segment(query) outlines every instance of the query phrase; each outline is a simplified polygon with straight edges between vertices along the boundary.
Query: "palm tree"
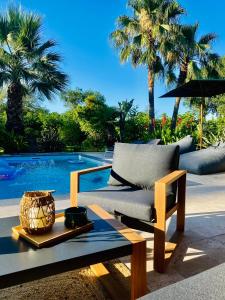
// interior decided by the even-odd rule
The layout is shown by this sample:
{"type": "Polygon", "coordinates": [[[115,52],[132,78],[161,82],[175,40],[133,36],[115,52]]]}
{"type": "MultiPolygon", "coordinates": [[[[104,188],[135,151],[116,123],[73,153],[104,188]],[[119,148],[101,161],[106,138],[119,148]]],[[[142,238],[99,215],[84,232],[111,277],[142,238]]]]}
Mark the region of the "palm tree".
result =
{"type": "MultiPolygon", "coordinates": [[[[215,53],[211,53],[211,44],[215,41],[216,35],[212,33],[204,35],[197,39],[198,23],[193,25],[173,25],[167,28],[168,32],[168,38],[162,46],[161,49],[166,61],[168,81],[170,82],[175,79],[177,83],[177,87],[192,79],[209,78],[219,78],[218,68],[219,56],[215,53]],[[174,74],[174,70],[178,69],[178,79],[174,74]]],[[[177,120],[181,97],[177,97],[175,101],[171,125],[171,130],[174,131],[176,127],[177,120]]]]}
{"type": "Polygon", "coordinates": [[[117,19],[117,29],[110,35],[115,47],[119,49],[121,62],[124,62],[130,59],[131,63],[135,67],[142,65],[146,66],[148,71],[148,91],[149,113],[150,121],[149,128],[150,132],[154,129],[155,119],[154,96],[154,85],[156,77],[163,75],[163,64],[159,52],[159,48],[161,41],[163,29],[163,24],[170,24],[176,20],[178,16],[184,12],[183,10],[176,1],[166,0],[129,0],[128,5],[133,11],[133,17],[121,16],[117,19]]]}
{"type": "Polygon", "coordinates": [[[50,100],[55,92],[62,91],[67,83],[67,77],[64,73],[60,71],[58,64],[61,60],[59,55],[50,49],[56,44],[51,39],[42,43],[41,36],[41,30],[42,22],[40,17],[32,13],[27,13],[16,7],[10,7],[5,14],[0,15],[0,87],[7,89],[7,106],[6,110],[7,114],[6,130],[13,131],[17,134],[23,133],[23,101],[26,96],[38,93],[50,100]]]}

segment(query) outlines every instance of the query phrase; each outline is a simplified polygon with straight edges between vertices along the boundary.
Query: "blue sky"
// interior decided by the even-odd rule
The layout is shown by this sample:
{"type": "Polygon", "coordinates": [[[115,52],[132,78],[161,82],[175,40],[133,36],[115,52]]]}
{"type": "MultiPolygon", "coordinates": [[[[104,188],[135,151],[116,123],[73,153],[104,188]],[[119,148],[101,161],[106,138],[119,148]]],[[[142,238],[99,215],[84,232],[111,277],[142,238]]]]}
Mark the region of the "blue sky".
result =
{"type": "MultiPolygon", "coordinates": [[[[112,105],[116,105],[119,100],[135,98],[135,103],[142,110],[147,109],[147,81],[146,70],[142,67],[135,69],[128,64],[122,65],[120,64],[117,53],[110,43],[109,38],[109,34],[115,29],[115,20],[119,15],[127,13],[126,0],[28,0],[12,1],[0,0],[0,10],[4,10],[9,3],[20,4],[26,9],[34,11],[42,15],[44,23],[43,30],[43,35],[46,39],[51,38],[55,39],[58,44],[57,49],[62,55],[64,59],[62,66],[63,70],[70,76],[70,88],[79,87],[85,89],[92,89],[100,91],[106,98],[108,104],[112,105]]],[[[180,0],[180,4],[187,10],[187,14],[182,20],[186,23],[200,22],[200,28],[199,33],[202,34],[215,31],[218,35],[218,39],[214,46],[215,51],[222,55],[225,54],[225,30],[224,21],[225,1],[219,0],[213,2],[213,6],[211,0],[190,0],[188,1],[180,0]]],[[[163,82],[156,82],[155,92],[156,100],[156,113],[159,115],[166,111],[170,116],[172,112],[174,99],[159,99],[157,98],[167,90],[163,82]]],[[[65,110],[63,103],[56,99],[51,103],[44,103],[51,111],[61,112],[65,110]]],[[[180,111],[184,111],[183,107],[180,111]]]]}

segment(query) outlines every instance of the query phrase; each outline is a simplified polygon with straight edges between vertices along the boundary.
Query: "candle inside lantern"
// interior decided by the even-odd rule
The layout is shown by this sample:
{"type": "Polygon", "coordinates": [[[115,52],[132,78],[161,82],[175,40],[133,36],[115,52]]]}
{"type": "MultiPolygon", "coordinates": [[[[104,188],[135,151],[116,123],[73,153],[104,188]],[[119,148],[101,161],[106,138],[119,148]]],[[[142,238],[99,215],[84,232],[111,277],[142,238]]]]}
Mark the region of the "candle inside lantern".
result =
{"type": "Polygon", "coordinates": [[[33,207],[29,209],[29,212],[30,228],[42,228],[46,226],[47,226],[48,207],[49,206],[41,206],[39,207],[33,207]]]}

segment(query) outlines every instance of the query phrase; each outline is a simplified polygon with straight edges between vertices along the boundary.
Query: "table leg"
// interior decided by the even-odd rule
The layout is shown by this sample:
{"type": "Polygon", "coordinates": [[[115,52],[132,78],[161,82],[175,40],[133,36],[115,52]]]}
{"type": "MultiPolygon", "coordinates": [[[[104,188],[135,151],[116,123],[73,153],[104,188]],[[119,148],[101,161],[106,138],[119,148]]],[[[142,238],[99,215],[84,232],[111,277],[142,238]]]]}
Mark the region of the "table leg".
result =
{"type": "Polygon", "coordinates": [[[146,241],[142,241],[137,243],[133,243],[132,247],[131,264],[131,300],[134,300],[140,297],[145,295],[147,292],[147,283],[146,262],[146,241]]]}

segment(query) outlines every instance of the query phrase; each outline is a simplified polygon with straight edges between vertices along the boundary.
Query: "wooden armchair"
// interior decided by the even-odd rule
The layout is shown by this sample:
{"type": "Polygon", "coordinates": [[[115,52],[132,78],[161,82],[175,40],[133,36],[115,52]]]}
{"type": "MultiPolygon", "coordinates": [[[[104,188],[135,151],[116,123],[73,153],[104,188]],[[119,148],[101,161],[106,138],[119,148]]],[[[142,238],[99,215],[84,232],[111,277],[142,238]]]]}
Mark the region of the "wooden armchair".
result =
{"type": "MultiPolygon", "coordinates": [[[[148,225],[154,228],[154,269],[159,272],[165,272],[166,267],[177,244],[173,243],[166,243],[166,220],[172,216],[177,211],[177,219],[176,232],[181,234],[184,230],[185,220],[185,203],[186,181],[186,171],[178,170],[167,175],[159,180],[155,182],[154,197],[155,222],[148,225]],[[167,206],[167,196],[166,192],[168,186],[177,181],[177,195],[176,202],[168,211],[167,206]]],[[[70,196],[71,206],[78,206],[78,194],[80,190],[80,176],[88,173],[100,171],[111,168],[113,165],[103,165],[105,166],[96,167],[88,169],[77,171],[71,173],[70,192],[70,196]]],[[[134,218],[130,218],[129,226],[133,228],[132,224],[140,224],[143,223],[139,220],[135,223],[134,218]]],[[[121,221],[125,220],[125,221],[129,220],[129,216],[122,215],[121,221]]],[[[144,226],[146,226],[146,222],[144,222],[144,226]]],[[[138,229],[136,226],[134,228],[138,229]]]]}

